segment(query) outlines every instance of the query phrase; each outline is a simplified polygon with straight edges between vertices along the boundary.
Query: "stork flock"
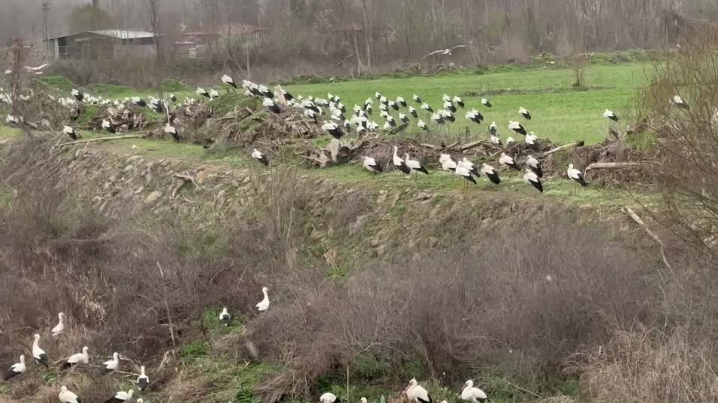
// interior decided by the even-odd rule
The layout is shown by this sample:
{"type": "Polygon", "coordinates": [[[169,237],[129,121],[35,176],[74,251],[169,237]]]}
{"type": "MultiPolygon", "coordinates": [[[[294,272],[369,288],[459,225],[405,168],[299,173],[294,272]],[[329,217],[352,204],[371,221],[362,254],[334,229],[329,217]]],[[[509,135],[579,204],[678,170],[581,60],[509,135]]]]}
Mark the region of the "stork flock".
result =
{"type": "MultiPolygon", "coordinates": [[[[360,136],[382,130],[389,131],[401,125],[410,125],[413,118],[419,131],[430,132],[435,127],[448,126],[455,122],[459,109],[467,109],[466,101],[457,96],[442,95],[442,109],[436,110],[419,95],[413,94],[411,98],[417,107],[410,105],[402,95],[391,99],[376,91],[373,98],[368,98],[360,105],[353,105],[351,117],[347,120],[347,108],[339,96],[328,93],[326,98],[294,96],[285,90],[271,91],[267,86],[243,80],[240,85],[246,96],[261,99],[263,106],[271,113],[280,114],[287,108],[300,109],[306,118],[320,127],[325,133],[338,140],[353,132],[360,136]],[[384,124],[380,125],[370,118],[375,100],[378,101],[379,116],[384,119],[384,124]],[[421,112],[432,125],[427,124],[420,116],[421,112]],[[392,114],[398,112],[396,119],[392,114]]],[[[69,107],[81,102],[111,107],[127,106],[146,107],[158,113],[167,113],[169,117],[162,131],[177,141],[182,140],[179,132],[172,124],[169,112],[172,107],[189,106],[201,103],[203,98],[211,102],[221,97],[217,90],[198,87],[195,92],[199,100],[187,96],[181,106],[173,93],[166,99],[160,99],[150,96],[147,101],[139,97],[126,98],[121,101],[92,96],[72,88],[71,97],[59,98],[58,103],[69,107]]],[[[542,166],[538,158],[529,153],[522,162],[508,154],[508,146],[517,141],[508,136],[504,144],[499,136],[496,121],[488,126],[488,142],[503,149],[498,162],[503,169],[518,171],[524,181],[540,192],[544,191],[542,166]]],[[[454,174],[473,184],[483,174],[492,183],[497,185],[501,183],[498,170],[487,163],[475,164],[465,157],[457,161],[449,154],[441,154],[438,161],[443,171],[454,174]]],[[[509,121],[507,127],[510,132],[522,136],[529,149],[537,149],[539,141],[537,136],[525,126],[535,117],[525,107],[519,107],[518,112],[520,119],[516,121],[509,121]]],[[[390,166],[404,175],[426,175],[430,172],[422,163],[405,152],[402,156],[395,146],[390,166]]],[[[376,174],[384,173],[386,166],[373,156],[365,155],[361,157],[364,169],[376,174]]],[[[582,172],[570,164],[567,168],[565,178],[574,181],[584,187],[588,185],[582,172]]],[[[479,125],[485,120],[484,114],[475,108],[466,111],[465,117],[467,121],[479,125]]],[[[266,153],[255,148],[250,156],[266,167],[271,163],[266,153]]],[[[220,78],[223,85],[234,90],[240,89],[231,76],[225,74],[220,78]]],[[[117,125],[110,119],[103,119],[101,127],[109,133],[116,133],[117,125]]],[[[6,124],[20,126],[25,122],[21,116],[7,115],[6,124]]],[[[676,95],[669,100],[673,105],[688,110],[688,105],[680,96],[676,95]]],[[[72,126],[64,125],[62,133],[75,140],[80,137],[72,126]]],[[[606,109],[603,114],[605,118],[617,123],[620,119],[613,111],[606,109]]],[[[481,98],[480,103],[483,108],[489,109],[494,106],[488,98],[481,98]]]]}
{"type": "MultiPolygon", "coordinates": [[[[90,365],[90,355],[88,346],[84,346],[79,352],[71,355],[59,361],[58,366],[59,371],[64,371],[74,367],[81,367],[90,365]]],[[[37,332],[33,337],[31,353],[35,363],[50,370],[51,364],[48,354],[40,345],[41,336],[37,332]]],[[[26,373],[28,369],[24,353],[19,358],[19,362],[9,365],[3,375],[4,381],[9,381],[26,373]]],[[[118,352],[114,352],[110,360],[101,363],[101,374],[106,375],[119,372],[122,357],[118,352]]],[[[130,401],[135,393],[134,389],[119,390],[106,400],[105,403],[124,403],[130,401]]],[[[61,403],[82,403],[82,399],[64,385],[59,388],[58,398],[61,403]]],[[[66,314],[59,312],[57,325],[50,330],[50,334],[56,341],[66,333],[66,314]]],[[[140,393],[146,390],[150,385],[150,378],[146,373],[144,365],[139,365],[139,372],[134,382],[140,393]]],[[[258,312],[262,313],[268,310],[270,303],[267,287],[262,287],[263,299],[255,306],[258,312]]],[[[232,317],[227,308],[224,306],[218,317],[219,322],[225,326],[230,326],[232,317]]],[[[136,403],[143,403],[143,399],[138,398],[136,403]]]]}
{"type": "MultiPolygon", "coordinates": [[[[413,378],[402,392],[406,397],[410,403],[435,403],[432,397],[425,388],[418,384],[417,380],[413,378]]],[[[490,401],[486,393],[479,388],[475,387],[473,380],[467,380],[458,395],[461,400],[476,403],[490,401]]],[[[320,395],[319,403],[342,403],[341,398],[330,392],[320,395]]],[[[367,403],[367,399],[363,396],[359,403],[367,403]]],[[[442,400],[441,403],[446,403],[446,400],[442,400]]]]}

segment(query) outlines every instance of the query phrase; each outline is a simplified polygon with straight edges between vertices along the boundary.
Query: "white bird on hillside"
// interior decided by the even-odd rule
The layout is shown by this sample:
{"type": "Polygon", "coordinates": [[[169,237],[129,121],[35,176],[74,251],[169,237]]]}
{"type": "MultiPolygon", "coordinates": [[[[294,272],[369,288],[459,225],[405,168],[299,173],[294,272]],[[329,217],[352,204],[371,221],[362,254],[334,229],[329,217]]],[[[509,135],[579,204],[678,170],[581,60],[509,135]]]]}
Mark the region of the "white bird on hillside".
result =
{"type": "Polygon", "coordinates": [[[72,127],[64,125],[63,130],[62,129],[63,134],[67,135],[68,136],[73,140],[77,140],[78,139],[78,135],[77,134],[72,127]]]}
{"type": "Polygon", "coordinates": [[[411,172],[415,172],[419,173],[428,174],[427,170],[419,161],[415,159],[411,159],[409,154],[407,152],[404,157],[404,160],[406,164],[411,170],[411,172]]]}
{"type": "Polygon", "coordinates": [[[262,290],[263,294],[263,300],[256,304],[256,309],[257,307],[258,311],[263,312],[267,310],[270,304],[270,301],[268,295],[268,288],[263,286],[262,290]]]}
{"type": "Polygon", "coordinates": [[[409,175],[411,172],[411,168],[409,168],[405,161],[400,157],[398,155],[398,148],[399,147],[395,146],[393,148],[394,152],[393,153],[392,162],[394,166],[394,168],[405,174],[409,175]]]}
{"type": "Polygon", "coordinates": [[[109,120],[105,119],[102,123],[102,128],[108,132],[113,134],[116,133],[116,129],[114,128],[109,120]]]}
{"type": "Polygon", "coordinates": [[[265,154],[264,154],[255,148],[250,156],[265,166],[269,166],[269,161],[265,154]]]}
{"type": "Polygon", "coordinates": [[[523,180],[526,182],[530,184],[534,187],[540,192],[543,193],[543,187],[542,183],[540,179],[530,168],[526,168],[525,175],[524,173],[523,180]]]}
{"type": "Polygon", "coordinates": [[[221,312],[219,315],[219,321],[223,326],[227,327],[230,325],[231,321],[231,316],[228,311],[226,307],[223,307],[221,312]]]}
{"type": "Polygon", "coordinates": [[[85,346],[82,348],[82,352],[74,354],[67,358],[61,368],[61,369],[65,369],[69,368],[78,364],[89,364],[89,348],[85,346]]]}
{"type": "Polygon", "coordinates": [[[491,144],[497,145],[501,147],[502,146],[503,146],[501,139],[497,136],[492,134],[490,134],[489,140],[491,144]]]}
{"type": "Polygon", "coordinates": [[[512,130],[517,133],[521,134],[525,136],[527,133],[526,129],[518,122],[514,121],[510,121],[508,127],[509,130],[512,130]]]}
{"type": "Polygon", "coordinates": [[[441,164],[444,171],[448,171],[455,172],[458,166],[457,162],[452,159],[450,155],[446,154],[441,154],[439,160],[441,164]]]}
{"type": "Polygon", "coordinates": [[[116,352],[113,353],[113,358],[110,360],[104,362],[103,365],[105,374],[115,371],[119,366],[120,363],[119,354],[116,352]]]}
{"type": "Polygon", "coordinates": [[[489,133],[495,136],[497,134],[498,128],[496,124],[496,122],[492,122],[490,126],[489,127],[489,133]]]}
{"type": "Polygon", "coordinates": [[[682,99],[682,97],[675,95],[674,97],[673,95],[672,101],[675,105],[681,108],[688,110],[689,108],[688,104],[682,99]]]}
{"type": "Polygon", "coordinates": [[[134,391],[135,390],[131,389],[127,392],[123,391],[122,390],[117,392],[114,396],[109,399],[104,402],[106,403],[124,403],[131,400],[133,395],[134,391]]]}
{"type": "Polygon", "coordinates": [[[20,362],[12,365],[10,367],[7,371],[3,376],[3,380],[7,381],[12,378],[23,374],[26,370],[25,360],[25,356],[21,354],[20,358],[20,362]]]}
{"type": "Polygon", "coordinates": [[[363,163],[363,167],[367,170],[373,173],[382,173],[383,169],[380,164],[378,164],[374,158],[370,157],[362,156],[363,163]]]}
{"type": "Polygon", "coordinates": [[[432,113],[434,112],[433,108],[427,103],[423,103],[421,106],[421,109],[427,111],[427,112],[432,113]]]}
{"type": "Polygon", "coordinates": [[[44,350],[42,350],[39,346],[40,335],[35,333],[32,348],[32,355],[36,362],[43,365],[47,368],[49,368],[49,360],[47,355],[44,350]]]}
{"type": "Polygon", "coordinates": [[[526,144],[531,145],[536,145],[537,143],[537,136],[532,132],[531,132],[526,135],[525,140],[526,144]]]}
{"type": "Polygon", "coordinates": [[[543,177],[542,167],[540,162],[535,158],[531,155],[528,155],[526,162],[527,167],[528,167],[535,173],[536,173],[539,178],[543,177]]]}
{"type": "Polygon", "coordinates": [[[465,179],[465,180],[474,184],[476,184],[476,181],[473,176],[472,172],[468,169],[462,166],[457,166],[457,167],[454,172],[456,175],[460,176],[465,179]]]}
{"type": "Polygon", "coordinates": [[[465,106],[464,102],[460,97],[456,96],[453,97],[452,102],[457,104],[460,108],[464,108],[465,106]]]}
{"type": "Polygon", "coordinates": [[[457,168],[460,167],[467,169],[472,175],[476,176],[480,176],[480,173],[477,167],[469,160],[465,157],[462,157],[464,158],[457,163],[457,168]]]}
{"type": "Polygon", "coordinates": [[[432,403],[432,398],[424,388],[417,383],[416,379],[411,379],[410,383],[405,391],[409,401],[415,403],[432,403]]]}
{"type": "Polygon", "coordinates": [[[58,397],[61,403],[81,403],[82,401],[77,395],[72,392],[68,390],[66,386],[61,386],[60,391],[58,395],[58,397]]]}
{"type": "Polygon", "coordinates": [[[426,132],[430,131],[429,130],[428,126],[423,120],[419,120],[417,124],[418,127],[422,130],[426,132]]]}
{"type": "Polygon", "coordinates": [[[198,87],[195,92],[198,96],[204,96],[202,97],[210,98],[209,92],[204,89],[205,88],[198,87]]]}
{"type": "Polygon", "coordinates": [[[619,120],[618,116],[612,111],[608,109],[605,109],[603,116],[604,117],[613,121],[618,122],[619,120]]]}
{"type": "Polygon", "coordinates": [[[471,121],[477,124],[479,124],[483,121],[484,117],[483,116],[480,112],[475,109],[472,110],[466,113],[466,119],[471,121]]]}
{"type": "Polygon", "coordinates": [[[325,122],[322,126],[322,130],[329,134],[336,139],[340,139],[344,136],[344,132],[341,129],[336,123],[332,122],[325,122]]]}
{"type": "Polygon", "coordinates": [[[65,327],[64,323],[65,315],[63,312],[59,312],[61,313],[58,313],[58,319],[59,321],[57,325],[51,330],[51,334],[53,337],[57,337],[61,334],[63,333],[65,327]]]}
{"type": "Polygon", "coordinates": [[[405,114],[401,113],[399,115],[399,119],[403,124],[407,124],[409,123],[409,119],[405,114]]]}
{"type": "Polygon", "coordinates": [[[436,123],[437,124],[444,124],[445,122],[443,117],[441,114],[433,113],[430,118],[432,122],[436,123]]]}
{"type": "Polygon", "coordinates": [[[501,183],[501,180],[497,172],[494,167],[484,163],[482,163],[480,172],[487,176],[491,182],[497,185],[501,183]]]}
{"type": "Polygon", "coordinates": [[[520,107],[519,112],[519,114],[523,116],[526,120],[531,120],[531,115],[524,107],[520,107]]]}
{"type": "Polygon", "coordinates": [[[492,106],[491,102],[487,99],[486,98],[482,98],[481,102],[482,104],[483,105],[489,108],[493,107],[492,106]]]}
{"type": "Polygon", "coordinates": [[[236,89],[237,87],[237,85],[236,85],[231,77],[225,74],[221,77],[221,80],[223,83],[236,89]]]}
{"type": "Polygon", "coordinates": [[[451,103],[451,97],[449,95],[445,94],[442,97],[442,102],[446,103],[447,102],[451,103]]]}
{"type": "Polygon", "coordinates": [[[407,104],[404,98],[400,96],[398,96],[395,102],[402,107],[407,107],[407,104]]]}
{"type": "Polygon", "coordinates": [[[567,174],[568,178],[578,183],[583,187],[585,187],[589,185],[586,183],[582,172],[574,168],[573,164],[569,164],[567,171],[567,174]]]}
{"type": "Polygon", "coordinates": [[[180,137],[175,127],[173,127],[168,121],[165,126],[163,130],[165,134],[168,134],[172,136],[175,141],[180,141],[180,137]]]}
{"type": "Polygon", "coordinates": [[[340,403],[341,399],[332,393],[328,392],[326,392],[320,396],[320,403],[340,403]]]}
{"type": "Polygon", "coordinates": [[[140,369],[140,374],[137,379],[136,383],[140,391],[144,391],[149,385],[150,381],[149,377],[145,374],[145,366],[141,366],[140,369]]]}
{"type": "Polygon", "coordinates": [[[413,94],[413,97],[412,97],[415,103],[420,104],[422,104],[422,98],[415,94],[413,94]]]}
{"type": "Polygon", "coordinates": [[[267,98],[273,98],[274,95],[273,94],[267,87],[263,85],[259,85],[257,89],[258,92],[262,95],[267,98]]]}
{"type": "Polygon", "coordinates": [[[82,102],[84,98],[84,94],[76,89],[73,88],[71,91],[71,94],[77,101],[82,102]]]}
{"type": "Polygon", "coordinates": [[[277,104],[275,103],[273,99],[269,98],[265,98],[262,103],[262,105],[268,109],[270,111],[276,114],[280,114],[281,110],[277,104]]]}
{"type": "Polygon", "coordinates": [[[486,393],[480,389],[473,386],[473,380],[468,380],[465,384],[460,396],[462,400],[466,400],[470,401],[474,403],[483,402],[488,400],[486,393]]]}
{"type": "Polygon", "coordinates": [[[409,107],[409,114],[415,118],[418,118],[418,113],[414,107],[410,106],[409,107]]]}
{"type": "Polygon", "coordinates": [[[500,164],[508,167],[509,168],[514,169],[518,171],[522,170],[521,169],[512,157],[502,152],[499,160],[500,164]]]}
{"type": "Polygon", "coordinates": [[[453,113],[457,111],[457,109],[453,104],[453,103],[449,101],[445,101],[447,102],[444,102],[443,107],[445,109],[452,112],[453,113]]]}
{"type": "Polygon", "coordinates": [[[220,95],[220,93],[213,89],[209,91],[209,95],[212,100],[217,99],[220,95]]]}
{"type": "Polygon", "coordinates": [[[506,140],[506,146],[508,147],[510,144],[515,142],[514,138],[512,137],[508,137],[506,140]]]}

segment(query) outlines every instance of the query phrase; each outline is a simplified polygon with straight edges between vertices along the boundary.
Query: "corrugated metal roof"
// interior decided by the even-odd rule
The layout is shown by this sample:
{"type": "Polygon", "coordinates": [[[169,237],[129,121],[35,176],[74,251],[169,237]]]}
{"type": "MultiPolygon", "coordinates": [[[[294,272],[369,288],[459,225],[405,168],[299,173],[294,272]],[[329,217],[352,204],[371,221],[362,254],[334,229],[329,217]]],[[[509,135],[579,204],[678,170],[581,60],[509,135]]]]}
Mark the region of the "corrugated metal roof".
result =
{"type": "Polygon", "coordinates": [[[155,35],[151,32],[144,31],[122,30],[98,30],[96,31],[88,31],[64,35],[60,35],[55,37],[50,38],[47,40],[52,40],[60,38],[68,37],[88,33],[116,38],[126,40],[151,38],[155,35]]]}

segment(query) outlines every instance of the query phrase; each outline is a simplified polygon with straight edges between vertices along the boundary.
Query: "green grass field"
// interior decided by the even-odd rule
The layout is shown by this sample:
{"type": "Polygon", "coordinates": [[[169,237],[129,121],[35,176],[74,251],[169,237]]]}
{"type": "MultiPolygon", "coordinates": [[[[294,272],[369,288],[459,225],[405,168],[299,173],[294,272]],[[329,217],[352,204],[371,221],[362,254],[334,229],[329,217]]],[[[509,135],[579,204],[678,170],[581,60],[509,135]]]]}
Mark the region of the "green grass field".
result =
{"type": "MultiPolygon", "coordinates": [[[[587,89],[579,90],[572,87],[574,79],[572,70],[563,68],[526,70],[484,74],[461,73],[431,77],[345,81],[332,84],[291,85],[284,88],[294,95],[325,97],[329,93],[340,96],[350,115],[354,103],[361,105],[366,98],[373,97],[376,90],[391,100],[402,95],[410,105],[419,108],[411,99],[413,94],[419,95],[436,110],[441,108],[442,94],[457,95],[464,99],[467,109],[477,108],[487,120],[480,126],[468,121],[473,138],[485,135],[491,122],[496,120],[502,140],[511,135],[518,140],[517,135],[508,132],[507,125],[510,120],[520,120],[540,138],[547,138],[562,143],[583,140],[589,143],[596,143],[603,139],[609,123],[602,115],[605,108],[614,110],[619,116],[626,116],[633,106],[636,89],[646,82],[652,71],[650,64],[629,64],[617,66],[595,65],[587,67],[584,73],[587,89]],[[527,108],[533,115],[532,121],[527,123],[517,114],[520,106],[527,108]],[[493,108],[483,108],[480,102],[482,93],[493,102],[493,108]]],[[[460,110],[456,113],[457,122],[453,124],[451,132],[463,132],[468,123],[464,118],[465,113],[460,110]]],[[[379,115],[378,104],[375,100],[373,119],[381,125],[385,122],[379,115]]],[[[424,113],[419,116],[428,124],[428,115],[424,113]]],[[[411,132],[416,132],[414,119],[411,132]]]]}

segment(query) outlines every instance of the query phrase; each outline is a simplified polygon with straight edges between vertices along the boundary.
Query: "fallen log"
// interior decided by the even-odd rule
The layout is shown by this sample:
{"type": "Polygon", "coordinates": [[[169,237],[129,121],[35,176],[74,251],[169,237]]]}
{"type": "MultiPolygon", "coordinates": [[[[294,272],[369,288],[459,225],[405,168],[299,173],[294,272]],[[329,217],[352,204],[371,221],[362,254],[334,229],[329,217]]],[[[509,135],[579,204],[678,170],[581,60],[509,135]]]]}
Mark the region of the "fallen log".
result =
{"type": "Polygon", "coordinates": [[[585,170],[586,172],[593,169],[620,169],[638,167],[645,165],[643,163],[633,162],[597,162],[589,165],[585,170]]]}
{"type": "Polygon", "coordinates": [[[60,147],[71,145],[87,143],[103,141],[119,140],[124,139],[137,138],[141,138],[141,135],[124,135],[122,136],[113,136],[97,138],[84,140],[80,140],[62,143],[57,146],[60,147]]]}
{"type": "Polygon", "coordinates": [[[544,158],[555,153],[568,148],[575,147],[583,146],[585,142],[581,141],[576,142],[568,144],[557,147],[548,151],[543,154],[542,154],[540,158],[544,158]]]}
{"type": "Polygon", "coordinates": [[[467,143],[459,147],[460,151],[464,152],[465,151],[478,147],[487,141],[485,140],[481,140],[473,142],[467,143]]]}
{"type": "Polygon", "coordinates": [[[649,236],[660,246],[660,251],[662,256],[663,262],[667,268],[671,269],[671,266],[667,260],[664,249],[664,244],[660,238],[652,231],[650,229],[644,221],[629,207],[624,207],[623,211],[628,214],[631,219],[644,229],[649,236]]]}

